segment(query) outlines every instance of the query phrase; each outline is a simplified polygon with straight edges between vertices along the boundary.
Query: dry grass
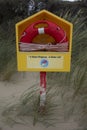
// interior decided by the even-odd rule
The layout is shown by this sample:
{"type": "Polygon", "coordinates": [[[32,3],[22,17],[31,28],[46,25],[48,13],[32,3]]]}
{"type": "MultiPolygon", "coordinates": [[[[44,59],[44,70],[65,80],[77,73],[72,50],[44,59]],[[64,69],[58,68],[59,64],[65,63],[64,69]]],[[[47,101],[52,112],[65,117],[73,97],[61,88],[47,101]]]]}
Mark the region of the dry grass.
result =
{"type": "Polygon", "coordinates": [[[39,95],[37,87],[37,85],[34,86],[26,92],[21,96],[17,104],[9,104],[11,105],[5,107],[5,109],[2,114],[4,118],[8,124],[11,123],[12,125],[18,123],[24,124],[28,124],[28,122],[29,118],[33,118],[33,122],[34,126],[37,122],[40,122],[47,126],[52,125],[61,120],[56,118],[57,117],[56,114],[60,115],[58,117],[63,119],[63,117],[66,119],[71,118],[69,117],[74,116],[75,120],[82,126],[83,130],[85,130],[87,127],[87,80],[86,81],[87,77],[87,31],[86,26],[84,21],[86,21],[80,17],[80,15],[81,12],[79,10],[78,14],[72,17],[72,16],[68,11],[63,17],[66,19],[70,21],[74,24],[73,43],[72,53],[72,57],[71,72],[69,73],[48,73],[48,84],[47,97],[46,104],[44,112],[40,113],[39,110],[39,95]],[[59,114],[62,113],[62,115],[59,114]],[[59,99],[60,97],[60,101],[59,99]]]}

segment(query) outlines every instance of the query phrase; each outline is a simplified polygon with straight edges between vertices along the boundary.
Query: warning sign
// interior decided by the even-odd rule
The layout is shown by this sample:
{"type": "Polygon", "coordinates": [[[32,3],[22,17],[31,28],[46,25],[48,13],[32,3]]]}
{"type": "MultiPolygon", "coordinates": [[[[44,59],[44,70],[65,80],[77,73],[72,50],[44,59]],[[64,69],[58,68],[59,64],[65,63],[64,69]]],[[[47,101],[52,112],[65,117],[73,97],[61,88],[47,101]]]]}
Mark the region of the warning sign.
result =
{"type": "Polygon", "coordinates": [[[64,67],[64,57],[62,56],[35,56],[29,55],[31,56],[27,56],[27,68],[47,68],[54,69],[52,68],[59,69],[63,69],[64,67]]]}

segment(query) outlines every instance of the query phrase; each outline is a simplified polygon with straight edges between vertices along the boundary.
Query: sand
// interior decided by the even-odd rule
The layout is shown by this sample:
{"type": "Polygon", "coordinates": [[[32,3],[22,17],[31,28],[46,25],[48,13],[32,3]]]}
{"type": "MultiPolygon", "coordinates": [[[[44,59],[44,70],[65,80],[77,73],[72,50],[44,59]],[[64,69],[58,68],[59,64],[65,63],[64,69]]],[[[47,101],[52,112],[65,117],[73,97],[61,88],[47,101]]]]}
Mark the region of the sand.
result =
{"type": "MultiPolygon", "coordinates": [[[[16,98],[16,97],[20,97],[20,96],[26,89],[35,84],[38,84],[39,86],[39,73],[30,72],[26,72],[26,73],[21,72],[19,73],[15,73],[12,77],[10,81],[0,81],[0,114],[2,110],[4,105],[6,104],[6,102],[16,98]]],[[[41,124],[39,123],[35,124],[37,125],[35,126],[32,125],[32,121],[30,119],[29,124],[29,126],[20,125],[16,125],[13,127],[11,127],[5,124],[0,120],[0,130],[77,130],[78,126],[77,122],[75,122],[72,118],[67,121],[58,123],[57,123],[55,127],[51,127],[47,128],[41,124]]]]}

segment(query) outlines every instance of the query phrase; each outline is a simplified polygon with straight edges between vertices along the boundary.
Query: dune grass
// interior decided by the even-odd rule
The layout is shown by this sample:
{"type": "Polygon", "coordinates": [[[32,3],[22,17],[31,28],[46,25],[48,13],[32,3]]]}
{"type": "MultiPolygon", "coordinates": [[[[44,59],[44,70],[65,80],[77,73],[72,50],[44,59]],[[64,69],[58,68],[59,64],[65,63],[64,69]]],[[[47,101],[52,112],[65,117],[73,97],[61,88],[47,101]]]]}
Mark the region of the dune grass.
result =
{"type": "MultiPolygon", "coordinates": [[[[40,122],[47,126],[52,125],[61,121],[62,120],[71,118],[73,116],[75,120],[76,121],[81,125],[83,129],[87,129],[87,122],[86,124],[87,118],[87,70],[87,28],[85,22],[85,21],[80,15],[80,11],[74,16],[72,16],[68,11],[63,17],[73,23],[74,27],[73,38],[72,59],[71,66],[71,72],[69,73],[48,73],[47,76],[48,80],[47,93],[47,97],[46,104],[44,112],[39,113],[39,89],[36,85],[30,88],[20,97],[19,101],[15,104],[9,104],[11,105],[5,107],[5,109],[2,114],[4,118],[5,121],[9,124],[9,123],[13,125],[19,123],[24,124],[28,124],[30,118],[34,119],[33,120],[33,124],[34,126],[37,122],[40,123],[40,122]]],[[[14,48],[13,44],[10,44],[10,47],[14,48]]],[[[9,55],[9,59],[13,57],[9,55]]],[[[6,56],[4,53],[5,51],[3,52],[4,56],[6,56]]],[[[10,52],[8,54],[11,54],[11,50],[10,52]]],[[[15,51],[14,54],[15,56],[15,51]]]]}
{"type": "Polygon", "coordinates": [[[60,101],[57,97],[56,99],[56,103],[55,101],[55,97],[59,96],[58,95],[54,89],[49,89],[49,88],[48,86],[47,94],[47,98],[45,107],[44,111],[41,112],[40,110],[39,103],[39,88],[36,84],[32,86],[30,87],[32,88],[30,88],[23,93],[18,101],[19,102],[8,104],[10,105],[6,105],[4,110],[3,111],[2,115],[4,120],[3,121],[8,124],[11,125],[17,124],[28,125],[30,121],[30,117],[31,118],[33,122],[32,122],[35,126],[37,122],[41,123],[47,127],[51,126],[55,126],[53,125],[58,122],[56,121],[63,117],[60,116],[60,117],[55,116],[57,115],[56,110],[61,110],[60,104],[62,103],[60,101]],[[59,104],[58,102],[59,100],[59,104]]]}
{"type": "Polygon", "coordinates": [[[13,73],[16,72],[16,51],[15,36],[15,26],[16,22],[20,20],[21,18],[19,17],[18,17],[14,18],[14,19],[3,22],[0,26],[0,79],[2,80],[6,80],[4,79],[8,80],[13,73]]]}
{"type": "Polygon", "coordinates": [[[61,92],[62,100],[64,105],[65,113],[65,117],[69,118],[73,116],[74,116],[74,118],[82,128],[82,130],[85,129],[87,129],[87,122],[86,124],[87,118],[87,28],[85,23],[85,19],[81,17],[80,16],[80,12],[81,14],[80,10],[77,15],[73,17],[72,18],[70,13],[67,13],[64,17],[70,21],[74,24],[73,41],[72,54],[71,71],[70,73],[52,73],[51,76],[48,74],[49,78],[49,83],[50,85],[53,84],[58,87],[58,83],[60,87],[61,85],[61,92]],[[52,80],[50,79],[54,79],[54,81],[52,80]]]}

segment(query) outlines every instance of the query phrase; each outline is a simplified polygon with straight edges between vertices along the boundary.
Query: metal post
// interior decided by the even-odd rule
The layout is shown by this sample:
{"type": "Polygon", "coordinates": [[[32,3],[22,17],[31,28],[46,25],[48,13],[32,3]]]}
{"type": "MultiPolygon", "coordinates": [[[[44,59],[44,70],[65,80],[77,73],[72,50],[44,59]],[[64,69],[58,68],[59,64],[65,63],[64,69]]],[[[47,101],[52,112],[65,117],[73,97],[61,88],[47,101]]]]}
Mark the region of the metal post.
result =
{"type": "Polygon", "coordinates": [[[44,107],[46,102],[46,72],[40,72],[40,107],[44,107]]]}

